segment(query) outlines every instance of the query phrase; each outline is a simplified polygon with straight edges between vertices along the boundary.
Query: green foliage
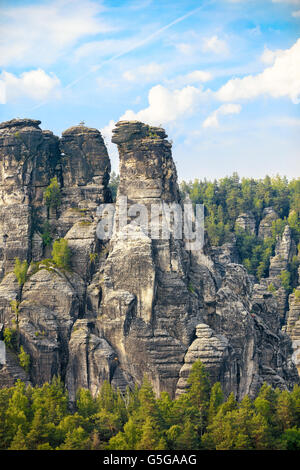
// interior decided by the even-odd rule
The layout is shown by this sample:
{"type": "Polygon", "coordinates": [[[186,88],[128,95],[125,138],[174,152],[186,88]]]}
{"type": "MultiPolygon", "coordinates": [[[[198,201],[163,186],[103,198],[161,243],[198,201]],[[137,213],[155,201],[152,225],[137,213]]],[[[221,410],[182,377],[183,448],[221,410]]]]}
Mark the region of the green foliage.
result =
{"type": "Polygon", "coordinates": [[[50,184],[49,185],[44,192],[44,200],[46,205],[48,209],[53,209],[57,210],[60,207],[61,203],[61,192],[57,177],[55,177],[50,180],[50,184]]]}
{"type": "Polygon", "coordinates": [[[298,289],[294,289],[294,293],[295,299],[298,303],[300,300],[300,290],[298,289]]]}
{"type": "Polygon", "coordinates": [[[275,293],[276,291],[276,289],[274,285],[272,284],[274,283],[270,283],[268,286],[268,291],[272,293],[275,293]]]}
{"type": "Polygon", "coordinates": [[[115,202],[120,179],[119,175],[117,174],[113,171],[110,176],[109,186],[108,184],[108,186],[111,192],[113,202],[115,202]]]}
{"type": "Polygon", "coordinates": [[[30,364],[30,356],[24,350],[23,346],[20,347],[20,352],[18,356],[19,361],[20,365],[27,373],[29,372],[30,364]]]}
{"type": "Polygon", "coordinates": [[[10,349],[16,351],[18,351],[18,334],[17,329],[11,328],[5,328],[4,331],[4,341],[6,346],[10,349]]]}
{"type": "Polygon", "coordinates": [[[188,284],[188,288],[189,292],[194,293],[195,293],[195,290],[192,283],[190,281],[188,284]]]}
{"type": "MultiPolygon", "coordinates": [[[[281,236],[287,223],[291,228],[293,238],[297,244],[300,240],[300,178],[288,182],[287,178],[278,176],[271,178],[267,175],[264,179],[240,178],[235,172],[232,176],[213,181],[197,180],[187,182],[183,181],[180,186],[180,191],[183,198],[188,195],[194,204],[204,204],[205,214],[205,228],[211,244],[217,246],[231,241],[236,238],[238,253],[241,261],[249,272],[259,278],[268,276],[270,256],[273,256],[277,237],[281,236]],[[279,217],[272,225],[272,233],[269,239],[263,240],[254,233],[249,233],[236,225],[236,220],[238,216],[246,211],[253,214],[257,228],[263,216],[263,212],[266,207],[272,207],[277,213],[279,217]]],[[[296,287],[297,271],[299,260],[295,258],[288,268],[291,275],[291,286],[296,287]]]]}
{"type": "Polygon", "coordinates": [[[96,413],[97,409],[97,405],[91,394],[92,393],[88,390],[82,388],[78,390],[77,395],[76,405],[77,407],[78,413],[85,418],[86,418],[91,415],[96,413]]]}
{"type": "Polygon", "coordinates": [[[43,225],[41,234],[44,246],[50,246],[52,242],[53,238],[52,237],[52,230],[49,221],[45,221],[43,225]]]}
{"type": "Polygon", "coordinates": [[[106,381],[95,398],[88,389],[78,389],[76,400],[76,408],[72,413],[68,408],[68,397],[61,380],[56,378],[40,387],[27,387],[20,381],[10,388],[0,390],[0,449],[23,450],[77,450],[81,449],[106,450],[195,450],[199,449],[222,450],[300,450],[300,387],[296,385],[292,392],[271,389],[269,385],[263,384],[256,399],[252,401],[247,395],[239,404],[232,393],[226,400],[219,383],[215,383],[211,388],[206,370],[200,361],[196,361],[190,373],[187,391],[172,401],[165,391],[156,399],[149,379],[145,377],[142,386],[127,391],[122,394],[106,381]]]}
{"type": "Polygon", "coordinates": [[[283,286],[286,291],[290,291],[291,287],[291,283],[290,285],[291,279],[290,272],[286,270],[282,270],[281,275],[280,273],[280,278],[282,286],[283,286]]]}
{"type": "Polygon", "coordinates": [[[90,253],[89,256],[91,262],[93,263],[97,260],[98,256],[98,255],[95,251],[94,253],[90,253]]]}
{"type": "Polygon", "coordinates": [[[28,264],[26,259],[22,263],[19,258],[15,258],[15,260],[14,273],[17,279],[20,286],[23,286],[26,281],[26,277],[28,268],[28,264]]]}
{"type": "Polygon", "coordinates": [[[91,225],[91,221],[87,220],[83,220],[79,222],[79,225],[82,226],[87,226],[91,225]]]}
{"type": "Polygon", "coordinates": [[[62,238],[54,241],[52,252],[52,259],[58,268],[63,268],[61,269],[69,270],[70,268],[70,260],[71,254],[70,249],[68,246],[68,242],[66,239],[62,238]]]}
{"type": "Polygon", "coordinates": [[[18,324],[19,318],[19,306],[20,302],[17,300],[12,300],[10,303],[10,304],[12,311],[15,315],[15,320],[12,321],[18,324]]]}

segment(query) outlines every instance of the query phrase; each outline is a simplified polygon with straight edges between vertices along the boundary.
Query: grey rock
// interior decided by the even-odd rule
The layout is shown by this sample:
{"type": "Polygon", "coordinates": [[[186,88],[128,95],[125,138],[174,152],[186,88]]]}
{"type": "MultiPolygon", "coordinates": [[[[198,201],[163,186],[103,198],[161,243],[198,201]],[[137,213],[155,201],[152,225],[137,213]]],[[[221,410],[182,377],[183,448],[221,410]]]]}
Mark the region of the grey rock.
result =
{"type": "MultiPolygon", "coordinates": [[[[276,251],[270,267],[270,277],[257,284],[240,264],[234,239],[220,247],[210,247],[206,235],[203,249],[193,253],[186,249],[185,240],[176,239],[172,230],[168,239],[152,239],[144,226],[139,228],[137,215],[128,218],[123,228],[117,224],[122,198],[127,198],[128,204],[144,204],[149,211],[151,204],[174,203],[182,205],[170,144],[164,130],[135,121],[118,122],[113,132],[113,140],[118,146],[120,158],[120,176],[112,238],[108,241],[98,240],[96,230],[99,217],[95,212],[99,204],[112,201],[108,185],[110,166],[108,154],[100,132],[78,125],[64,132],[60,141],[49,131],[41,131],[39,121],[24,119],[0,124],[0,262],[2,269],[0,288],[0,323],[7,327],[18,326],[20,342],[31,358],[30,378],[33,385],[49,381],[56,374],[64,379],[73,404],[79,387],[88,387],[95,396],[106,379],[121,390],[142,382],[146,372],[158,396],[164,389],[173,396],[186,392],[188,372],[198,358],[206,365],[212,382],[220,381],[226,395],[232,392],[240,399],[246,394],[254,397],[264,381],[284,389],[289,389],[299,380],[295,366],[298,336],[296,300],[291,296],[287,333],[280,329],[287,295],[282,290],[279,275],[296,251],[288,227],[276,246],[276,251]],[[53,238],[66,237],[71,251],[71,271],[63,271],[40,261],[38,270],[31,264],[25,285],[21,288],[12,272],[15,258],[39,261],[51,255],[51,246],[45,247],[42,242],[41,226],[45,221],[49,222],[53,238]],[[57,176],[61,189],[61,207],[57,210],[47,210],[43,201],[43,193],[52,176],[57,176]],[[16,312],[10,303],[14,300],[21,301],[16,312]],[[273,294],[267,288],[273,282],[278,293],[273,294]]],[[[25,381],[30,379],[13,368],[0,370],[0,384],[13,384],[18,376],[25,381]]],[[[269,207],[258,230],[261,237],[269,236],[272,223],[278,216],[269,207]]],[[[238,223],[253,232],[253,221],[249,215],[242,214],[238,223]]]]}
{"type": "Polygon", "coordinates": [[[278,219],[279,217],[275,210],[271,207],[269,207],[264,209],[263,213],[263,217],[259,225],[258,234],[258,236],[264,239],[269,238],[272,236],[272,223],[278,219]]]}
{"type": "Polygon", "coordinates": [[[246,212],[239,215],[235,222],[236,226],[240,227],[246,231],[252,234],[256,234],[256,221],[254,215],[250,212],[246,212]]]}
{"type": "Polygon", "coordinates": [[[111,381],[115,369],[118,363],[118,358],[115,351],[111,347],[104,338],[100,337],[95,327],[95,322],[84,319],[79,319],[74,324],[71,337],[69,343],[69,358],[66,376],[66,385],[68,389],[70,401],[74,404],[76,397],[76,393],[79,388],[88,388],[92,393],[96,397],[104,381],[111,381]]]}

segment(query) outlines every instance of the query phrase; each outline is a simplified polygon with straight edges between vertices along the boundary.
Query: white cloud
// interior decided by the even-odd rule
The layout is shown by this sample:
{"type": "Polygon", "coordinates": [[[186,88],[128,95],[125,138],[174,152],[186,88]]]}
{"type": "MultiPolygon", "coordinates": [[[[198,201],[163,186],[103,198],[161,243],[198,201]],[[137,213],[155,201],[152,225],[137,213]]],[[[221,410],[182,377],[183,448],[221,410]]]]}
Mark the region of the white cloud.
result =
{"type": "Polygon", "coordinates": [[[171,79],[166,79],[165,78],[164,83],[173,88],[183,87],[187,85],[198,85],[199,87],[199,84],[204,83],[212,79],[214,77],[213,76],[210,72],[202,70],[195,70],[191,72],[184,75],[178,75],[171,79]]]}
{"type": "Polygon", "coordinates": [[[261,61],[266,64],[269,65],[273,64],[276,58],[282,56],[285,52],[285,51],[280,49],[273,51],[265,47],[264,51],[260,58],[261,61]]]}
{"type": "Polygon", "coordinates": [[[204,82],[208,81],[212,79],[212,74],[209,72],[200,70],[196,70],[184,76],[184,78],[186,81],[186,83],[191,83],[204,82]]]}
{"type": "Polygon", "coordinates": [[[116,122],[114,120],[110,120],[108,124],[104,127],[100,129],[101,134],[104,139],[109,155],[111,162],[112,171],[118,172],[118,166],[119,158],[118,153],[117,146],[111,142],[112,135],[112,131],[115,126],[116,122]]]}
{"type": "Polygon", "coordinates": [[[128,109],[120,119],[121,120],[139,120],[147,123],[153,125],[165,124],[174,121],[183,116],[187,116],[193,113],[204,97],[210,91],[203,92],[201,88],[187,86],[181,89],[171,91],[167,88],[161,85],[156,85],[150,89],[148,96],[149,107],[136,112],[128,109]]]}
{"type": "Polygon", "coordinates": [[[113,30],[110,26],[96,16],[103,10],[101,3],[90,0],[55,0],[50,2],[31,5],[1,8],[1,19],[0,34],[1,38],[0,51],[0,66],[6,66],[16,64],[38,65],[51,63],[63,54],[81,38],[88,36],[113,30]]]}
{"type": "Polygon", "coordinates": [[[216,54],[228,54],[229,50],[226,41],[219,39],[217,35],[215,35],[209,38],[205,38],[203,42],[202,49],[205,52],[212,52],[216,54]]]}
{"type": "Polygon", "coordinates": [[[292,16],[296,18],[300,18],[300,10],[296,10],[298,11],[294,11],[292,14],[292,16]]]}
{"type": "Polygon", "coordinates": [[[283,51],[276,57],[273,65],[267,68],[262,72],[256,75],[249,75],[243,78],[231,79],[216,92],[216,97],[222,101],[234,101],[244,99],[253,99],[261,95],[265,94],[274,98],[285,97],[289,97],[296,105],[300,100],[300,38],[291,48],[283,51]]]}
{"type": "Polygon", "coordinates": [[[135,82],[139,80],[148,81],[159,78],[161,76],[164,69],[164,66],[161,65],[154,62],[152,63],[148,63],[150,64],[140,66],[135,69],[125,71],[122,75],[125,80],[131,82],[135,82]]]}
{"type": "Polygon", "coordinates": [[[193,54],[195,50],[195,46],[191,44],[187,43],[183,43],[182,42],[175,44],[176,49],[181,53],[185,55],[191,55],[193,54]]]}
{"type": "Polygon", "coordinates": [[[0,74],[0,103],[3,104],[21,98],[29,98],[36,101],[45,99],[51,96],[59,96],[60,80],[53,74],[47,74],[43,69],[38,69],[22,73],[19,77],[11,73],[4,71],[0,74]]]}
{"type": "Polygon", "coordinates": [[[209,36],[204,36],[197,31],[191,30],[179,35],[173,35],[171,42],[176,49],[182,54],[188,57],[196,55],[207,56],[207,54],[222,55],[228,56],[229,52],[229,46],[227,42],[224,38],[222,39],[216,34],[209,36]]]}
{"type": "Polygon", "coordinates": [[[238,114],[240,113],[241,109],[242,109],[240,105],[236,104],[224,104],[219,107],[219,108],[209,115],[203,123],[202,126],[205,128],[214,127],[218,127],[219,125],[219,117],[223,115],[238,114]]]}

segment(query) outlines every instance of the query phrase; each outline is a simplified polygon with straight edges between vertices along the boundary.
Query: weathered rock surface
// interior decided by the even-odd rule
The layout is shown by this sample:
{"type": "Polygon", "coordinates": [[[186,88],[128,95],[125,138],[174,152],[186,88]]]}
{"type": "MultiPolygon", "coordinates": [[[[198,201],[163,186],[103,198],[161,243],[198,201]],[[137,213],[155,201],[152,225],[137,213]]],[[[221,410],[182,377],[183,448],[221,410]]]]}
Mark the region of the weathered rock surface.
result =
{"type": "Polygon", "coordinates": [[[68,389],[70,401],[75,403],[76,392],[79,387],[89,388],[95,397],[99,391],[101,386],[105,380],[109,381],[117,365],[117,357],[114,351],[104,338],[99,337],[99,334],[95,326],[95,322],[87,319],[80,319],[75,322],[73,327],[69,345],[69,360],[66,375],[66,385],[68,389]]]}
{"type": "Polygon", "coordinates": [[[0,239],[3,243],[3,274],[13,269],[15,257],[31,260],[31,238],[34,227],[33,213],[35,206],[39,204],[43,197],[43,189],[49,184],[50,178],[54,176],[59,159],[59,139],[49,131],[42,131],[39,127],[40,121],[25,119],[16,119],[1,124],[0,132],[0,239]]]}
{"type": "MultiPolygon", "coordinates": [[[[166,389],[172,396],[185,392],[188,373],[194,361],[200,358],[206,366],[212,381],[220,381],[226,395],[233,391],[240,400],[245,394],[255,395],[264,381],[282,388],[291,388],[298,378],[292,355],[292,343],[288,335],[279,329],[282,321],[279,297],[267,289],[272,280],[278,281],[280,273],[290,260],[294,249],[287,228],[276,246],[275,258],[271,263],[271,278],[255,285],[252,278],[239,263],[234,239],[221,247],[212,247],[206,242],[200,251],[188,251],[184,240],[176,238],[172,229],[169,237],[152,238],[146,224],[139,225],[141,204],[149,211],[151,204],[174,203],[182,206],[170,144],[164,130],[137,122],[119,121],[113,133],[113,142],[118,145],[120,160],[120,176],[112,238],[105,242],[97,238],[96,229],[99,218],[95,210],[99,204],[112,201],[108,185],[110,164],[106,148],[99,131],[81,126],[71,128],[64,132],[60,140],[50,132],[41,130],[39,121],[24,119],[0,124],[0,235],[5,235],[0,253],[3,267],[0,288],[0,324],[18,329],[20,342],[31,358],[30,378],[33,384],[40,384],[59,374],[65,381],[72,403],[79,387],[88,387],[95,396],[105,379],[123,391],[127,385],[140,384],[146,372],[157,394],[166,389]],[[36,269],[31,265],[24,286],[20,287],[12,271],[15,258],[39,261],[50,256],[51,247],[44,247],[41,230],[45,220],[50,225],[53,238],[66,237],[71,251],[71,271],[61,270],[41,261],[36,269]],[[61,185],[61,206],[56,210],[47,210],[43,201],[43,192],[54,175],[61,185]],[[118,222],[124,201],[132,208],[123,227],[118,222]],[[18,300],[17,310],[10,303],[18,300]]],[[[277,215],[271,209],[266,212],[259,229],[259,236],[266,238],[277,215]]],[[[290,296],[290,334],[297,333],[297,306],[290,296]]],[[[241,214],[239,224],[253,233],[255,226],[250,215],[241,214]]],[[[7,384],[15,381],[13,373],[7,374],[0,369],[0,382],[7,384]]]]}
{"type": "Polygon", "coordinates": [[[235,222],[236,226],[240,227],[246,231],[247,231],[252,234],[256,234],[256,221],[254,215],[250,212],[246,212],[239,215],[235,222]]]}
{"type": "Polygon", "coordinates": [[[23,381],[26,385],[32,385],[29,376],[19,364],[16,355],[10,351],[6,349],[6,364],[0,365],[0,389],[2,388],[11,387],[19,380],[23,381]]]}
{"type": "MultiPolygon", "coordinates": [[[[179,372],[184,355],[194,333],[194,328],[201,318],[197,297],[189,289],[188,271],[189,257],[185,251],[182,242],[171,237],[167,240],[153,240],[130,220],[128,226],[123,229],[132,235],[125,239],[123,232],[115,227],[109,254],[104,266],[101,289],[102,301],[99,310],[99,328],[118,354],[119,364],[117,372],[124,383],[124,374],[129,376],[133,382],[141,383],[146,370],[158,395],[163,389],[174,395],[179,372]]],[[[174,163],[171,154],[171,146],[166,140],[165,132],[159,128],[153,128],[137,122],[120,122],[114,131],[113,142],[118,144],[120,159],[120,183],[117,199],[117,208],[121,198],[126,196],[129,204],[144,204],[149,209],[150,203],[173,202],[180,202],[174,163]]]]}
{"type": "Polygon", "coordinates": [[[54,269],[40,269],[37,273],[32,275],[23,287],[22,300],[19,306],[19,330],[23,346],[32,359],[31,376],[34,383],[41,384],[46,381],[50,381],[54,375],[59,375],[64,379],[68,358],[68,344],[73,324],[83,312],[83,293],[84,289],[83,282],[80,277],[73,274],[69,277],[54,269]]]}
{"type": "Polygon", "coordinates": [[[231,348],[228,341],[224,336],[215,334],[211,328],[206,324],[198,324],[196,328],[196,334],[197,338],[191,344],[185,356],[185,361],[180,371],[180,377],[177,383],[176,395],[184,393],[187,387],[187,380],[192,367],[195,361],[200,359],[209,373],[210,378],[213,383],[218,381],[227,386],[227,390],[224,391],[228,393],[236,388],[234,383],[231,385],[231,381],[236,375],[235,364],[232,360],[231,355],[231,348]]]}
{"type": "Polygon", "coordinates": [[[264,239],[272,237],[272,226],[273,222],[277,220],[279,217],[275,210],[271,207],[269,207],[264,209],[263,213],[263,217],[259,225],[258,234],[258,236],[264,239]]]}
{"type": "Polygon", "coordinates": [[[283,233],[281,239],[279,236],[275,248],[275,256],[270,258],[270,262],[268,284],[272,284],[277,290],[276,294],[277,296],[278,309],[280,313],[280,317],[283,323],[285,320],[285,314],[288,308],[288,295],[287,291],[282,284],[281,278],[280,277],[282,273],[288,269],[288,266],[296,252],[296,248],[294,240],[292,239],[290,226],[286,225],[283,233]]]}
{"type": "MultiPolygon", "coordinates": [[[[300,284],[295,290],[295,293],[290,294],[289,299],[289,310],[287,313],[287,319],[286,326],[282,329],[290,336],[292,340],[292,346],[294,351],[293,358],[294,362],[296,365],[300,377],[300,284]]],[[[298,270],[298,283],[300,280],[300,267],[298,270]]]]}
{"type": "Polygon", "coordinates": [[[269,277],[274,278],[280,276],[281,272],[288,268],[288,264],[296,253],[296,247],[291,235],[291,230],[289,226],[290,225],[286,225],[283,233],[281,238],[278,239],[276,244],[275,251],[275,256],[270,259],[269,277]]]}

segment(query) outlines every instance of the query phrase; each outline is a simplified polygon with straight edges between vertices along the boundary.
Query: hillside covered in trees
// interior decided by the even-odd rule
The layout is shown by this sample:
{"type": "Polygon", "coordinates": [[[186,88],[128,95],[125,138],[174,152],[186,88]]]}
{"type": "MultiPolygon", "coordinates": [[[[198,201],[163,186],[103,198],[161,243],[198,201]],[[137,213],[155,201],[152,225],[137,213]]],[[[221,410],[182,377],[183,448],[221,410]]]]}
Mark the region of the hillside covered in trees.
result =
{"type": "MultiPolygon", "coordinates": [[[[290,181],[285,177],[276,176],[274,179],[267,176],[263,179],[241,178],[235,173],[230,177],[226,177],[219,180],[209,181],[196,179],[192,181],[180,183],[183,197],[188,196],[194,204],[204,204],[205,210],[205,224],[210,244],[218,246],[235,239],[240,259],[249,272],[259,279],[268,275],[270,256],[274,255],[274,251],[277,239],[283,232],[286,225],[290,226],[294,241],[298,246],[300,239],[300,178],[294,179],[290,181]],[[272,208],[277,217],[272,223],[271,236],[264,239],[258,234],[258,229],[266,208],[272,208]],[[253,216],[255,220],[255,229],[251,232],[243,229],[235,223],[240,215],[245,213],[253,216]]],[[[297,282],[296,273],[299,262],[296,256],[289,265],[289,275],[286,285],[289,290],[295,287],[297,282]]]]}
{"type": "Polygon", "coordinates": [[[80,449],[101,450],[193,450],[201,449],[218,450],[260,450],[267,449],[300,450],[300,387],[296,385],[291,393],[272,388],[264,383],[255,401],[246,396],[239,404],[231,393],[225,401],[220,383],[210,384],[207,373],[201,362],[197,361],[193,365],[189,378],[189,391],[172,401],[165,391],[156,399],[150,383],[146,377],[141,387],[122,395],[106,381],[97,397],[93,398],[89,390],[81,388],[77,394],[76,408],[72,413],[68,408],[68,395],[60,379],[53,379],[52,384],[46,383],[41,387],[27,387],[20,381],[13,387],[0,390],[0,449],[21,450],[76,450],[80,449]]]}

